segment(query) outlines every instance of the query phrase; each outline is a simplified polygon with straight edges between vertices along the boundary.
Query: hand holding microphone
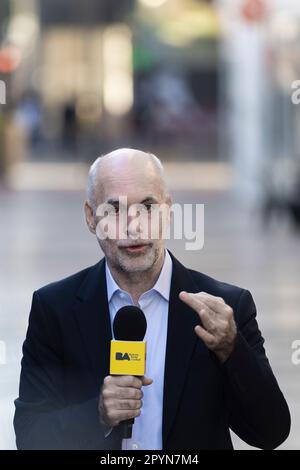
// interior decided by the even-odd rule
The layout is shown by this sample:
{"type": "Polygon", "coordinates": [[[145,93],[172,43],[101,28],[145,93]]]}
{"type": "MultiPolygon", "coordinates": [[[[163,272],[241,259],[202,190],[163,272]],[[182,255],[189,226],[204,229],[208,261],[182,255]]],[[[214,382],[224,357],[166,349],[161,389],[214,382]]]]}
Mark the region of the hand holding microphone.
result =
{"type": "Polygon", "coordinates": [[[145,377],[146,342],[143,341],[147,327],[146,319],[143,312],[138,307],[132,306],[125,306],[118,311],[114,319],[113,328],[115,340],[111,341],[110,371],[110,375],[105,378],[100,397],[99,404],[99,410],[103,423],[109,428],[117,426],[120,422],[124,422],[124,438],[130,438],[131,436],[134,419],[140,415],[142,406],[143,393],[141,387],[149,385],[154,381],[145,377]]]}
{"type": "Polygon", "coordinates": [[[141,389],[142,386],[146,386],[151,384],[152,380],[145,377],[140,378],[132,376],[107,376],[104,381],[100,398],[100,408],[103,422],[105,423],[108,428],[112,428],[120,424],[120,422],[136,418],[140,415],[140,411],[142,407],[142,403],[143,393],[141,389]]]}

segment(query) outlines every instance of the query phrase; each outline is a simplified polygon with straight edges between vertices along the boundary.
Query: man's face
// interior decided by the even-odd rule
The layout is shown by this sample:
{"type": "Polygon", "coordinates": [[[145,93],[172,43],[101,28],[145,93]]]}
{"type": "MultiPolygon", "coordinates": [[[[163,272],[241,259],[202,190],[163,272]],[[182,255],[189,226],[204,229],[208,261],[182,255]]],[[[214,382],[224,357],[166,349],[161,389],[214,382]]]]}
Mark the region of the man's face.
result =
{"type": "Polygon", "coordinates": [[[97,229],[97,238],[109,264],[118,270],[130,273],[148,271],[162,255],[164,249],[163,228],[167,223],[167,212],[156,212],[154,217],[153,208],[157,209],[164,205],[168,208],[169,202],[165,195],[159,174],[151,167],[147,169],[125,164],[123,168],[106,170],[102,176],[101,192],[98,199],[98,203],[102,204],[102,216],[96,217],[97,229]],[[111,233],[109,237],[98,236],[102,233],[103,228],[111,233]],[[110,215],[104,211],[107,203],[113,209],[110,215]]]}

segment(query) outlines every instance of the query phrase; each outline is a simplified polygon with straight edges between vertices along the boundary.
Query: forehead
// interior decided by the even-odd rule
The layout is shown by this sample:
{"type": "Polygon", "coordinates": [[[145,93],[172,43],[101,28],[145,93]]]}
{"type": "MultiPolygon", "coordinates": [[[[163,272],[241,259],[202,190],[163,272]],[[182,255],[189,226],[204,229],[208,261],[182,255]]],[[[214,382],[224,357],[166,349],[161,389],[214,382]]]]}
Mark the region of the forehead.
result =
{"type": "Polygon", "coordinates": [[[163,191],[162,181],[159,172],[151,165],[138,165],[129,164],[116,167],[115,166],[103,168],[103,169],[99,183],[100,195],[102,201],[106,201],[110,199],[118,198],[120,196],[127,196],[129,202],[133,203],[142,201],[147,197],[151,196],[157,199],[161,198],[163,191]]]}

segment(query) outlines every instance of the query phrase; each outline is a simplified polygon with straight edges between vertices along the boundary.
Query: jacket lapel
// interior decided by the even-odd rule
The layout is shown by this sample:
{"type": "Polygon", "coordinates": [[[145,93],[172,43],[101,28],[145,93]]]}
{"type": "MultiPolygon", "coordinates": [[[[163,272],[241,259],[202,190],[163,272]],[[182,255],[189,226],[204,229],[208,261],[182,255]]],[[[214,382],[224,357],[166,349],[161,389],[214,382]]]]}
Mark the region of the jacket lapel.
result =
{"type": "Polygon", "coordinates": [[[108,306],[105,270],[105,263],[104,258],[101,261],[91,268],[86,277],[78,292],[75,307],[75,313],[79,328],[96,377],[97,382],[100,384],[109,371],[110,340],[112,339],[111,325],[108,306]]]}
{"type": "Polygon", "coordinates": [[[204,355],[207,356],[207,349],[202,341],[199,341],[194,331],[194,327],[199,323],[199,315],[179,299],[179,293],[183,290],[190,292],[198,292],[199,288],[196,284],[189,271],[171,255],[173,263],[173,267],[169,306],[168,327],[165,366],[164,385],[163,412],[163,448],[166,448],[166,442],[174,420],[179,403],[189,365],[190,359],[198,340],[202,350],[204,355]]]}

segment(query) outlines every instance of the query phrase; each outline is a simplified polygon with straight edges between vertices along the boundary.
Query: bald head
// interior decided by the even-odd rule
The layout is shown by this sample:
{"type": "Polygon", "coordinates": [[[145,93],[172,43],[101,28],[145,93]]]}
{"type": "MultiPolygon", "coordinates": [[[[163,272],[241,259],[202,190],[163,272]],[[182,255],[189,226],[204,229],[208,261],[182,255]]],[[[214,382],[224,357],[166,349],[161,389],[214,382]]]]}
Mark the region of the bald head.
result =
{"type": "Polygon", "coordinates": [[[123,148],[125,149],[118,149],[96,159],[90,168],[88,177],[87,194],[88,201],[94,212],[98,204],[105,202],[111,192],[113,196],[127,195],[129,189],[138,190],[139,188],[145,190],[148,186],[150,191],[160,194],[163,199],[166,194],[166,186],[164,178],[164,171],[161,161],[153,154],[134,149],[123,148]]]}

